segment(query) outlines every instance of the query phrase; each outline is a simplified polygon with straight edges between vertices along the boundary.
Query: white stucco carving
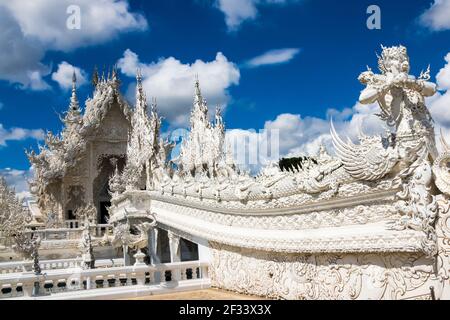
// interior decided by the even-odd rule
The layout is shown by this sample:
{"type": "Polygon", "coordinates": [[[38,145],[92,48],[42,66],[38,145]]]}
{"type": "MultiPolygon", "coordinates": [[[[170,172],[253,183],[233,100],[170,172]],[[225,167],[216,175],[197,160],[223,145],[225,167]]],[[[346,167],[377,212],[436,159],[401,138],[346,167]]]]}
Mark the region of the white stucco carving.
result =
{"type": "MultiPolygon", "coordinates": [[[[64,129],[58,136],[48,131],[45,141],[45,146],[40,146],[38,154],[32,151],[27,154],[35,173],[34,179],[30,182],[30,190],[37,200],[40,211],[43,216],[56,211],[61,219],[66,219],[69,209],[73,213],[77,208],[94,201],[94,189],[100,189],[99,185],[93,186],[96,178],[99,174],[98,162],[100,158],[113,155],[118,156],[125,154],[127,137],[131,115],[131,110],[119,91],[120,82],[117,77],[117,73],[114,69],[112,76],[102,77],[94,82],[94,88],[93,97],[86,100],[84,115],[81,112],[76,93],[76,79],[74,74],[71,100],[69,109],[63,119],[64,129]],[[68,205],[71,190],[76,186],[83,189],[84,195],[76,202],[68,205]]],[[[99,203],[95,203],[98,209],[99,203]]]]}

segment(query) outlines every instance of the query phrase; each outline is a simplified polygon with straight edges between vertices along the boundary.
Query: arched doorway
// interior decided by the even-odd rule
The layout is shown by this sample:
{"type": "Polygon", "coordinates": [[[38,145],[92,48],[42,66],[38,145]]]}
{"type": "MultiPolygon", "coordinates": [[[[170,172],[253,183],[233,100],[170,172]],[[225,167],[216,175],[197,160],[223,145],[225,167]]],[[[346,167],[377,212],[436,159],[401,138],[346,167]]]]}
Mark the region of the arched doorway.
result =
{"type": "Polygon", "coordinates": [[[122,172],[123,168],[125,164],[125,155],[102,155],[98,158],[97,169],[99,173],[93,182],[93,202],[97,209],[98,218],[97,219],[98,223],[104,224],[107,223],[109,216],[108,207],[112,204],[110,203],[111,197],[109,190],[109,179],[114,173],[117,164],[119,172],[122,172]]]}

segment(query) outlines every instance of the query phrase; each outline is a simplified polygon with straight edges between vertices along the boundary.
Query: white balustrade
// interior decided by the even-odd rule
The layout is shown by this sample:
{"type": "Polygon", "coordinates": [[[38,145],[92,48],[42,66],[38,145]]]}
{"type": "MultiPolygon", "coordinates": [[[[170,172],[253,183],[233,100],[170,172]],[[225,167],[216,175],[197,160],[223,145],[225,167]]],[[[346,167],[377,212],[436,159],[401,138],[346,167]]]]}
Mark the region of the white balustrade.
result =
{"type": "Polygon", "coordinates": [[[179,286],[180,282],[186,282],[208,278],[208,263],[204,262],[195,261],[193,262],[181,262],[153,265],[140,265],[102,268],[83,270],[79,267],[56,270],[49,270],[40,275],[36,275],[31,272],[26,272],[10,274],[0,274],[0,298],[31,297],[33,292],[33,287],[39,283],[39,293],[43,295],[49,294],[54,295],[61,292],[74,291],[98,290],[115,287],[130,286],[138,286],[143,287],[153,285],[170,285],[173,287],[179,286]],[[155,283],[155,273],[160,273],[160,283],[155,283]]]}
{"type": "Polygon", "coordinates": [[[112,234],[112,226],[109,224],[98,224],[96,225],[92,225],[91,228],[91,234],[96,237],[103,237],[105,233],[108,234],[112,234]]]}
{"type": "MultiPolygon", "coordinates": [[[[42,270],[49,270],[66,269],[80,267],[82,263],[82,258],[73,258],[71,259],[45,260],[41,260],[39,263],[42,270]]],[[[8,262],[0,263],[0,274],[15,273],[23,272],[27,271],[31,271],[33,263],[32,261],[17,261],[13,262],[8,262]]],[[[123,258],[118,258],[116,259],[100,259],[95,262],[95,268],[102,268],[119,267],[124,265],[123,258]]]]}
{"type": "Polygon", "coordinates": [[[80,227],[81,227],[81,222],[78,220],[65,220],[64,223],[67,229],[68,228],[72,229],[76,229],[80,227]]]}
{"type": "MultiPolygon", "coordinates": [[[[82,224],[75,220],[66,220],[66,227],[69,223],[70,227],[32,230],[26,231],[29,233],[36,234],[40,236],[41,240],[47,241],[62,240],[76,240],[81,238],[82,232],[82,224]]],[[[91,236],[98,238],[103,237],[105,233],[112,234],[112,225],[108,224],[99,224],[95,225],[90,225],[91,236]]]]}

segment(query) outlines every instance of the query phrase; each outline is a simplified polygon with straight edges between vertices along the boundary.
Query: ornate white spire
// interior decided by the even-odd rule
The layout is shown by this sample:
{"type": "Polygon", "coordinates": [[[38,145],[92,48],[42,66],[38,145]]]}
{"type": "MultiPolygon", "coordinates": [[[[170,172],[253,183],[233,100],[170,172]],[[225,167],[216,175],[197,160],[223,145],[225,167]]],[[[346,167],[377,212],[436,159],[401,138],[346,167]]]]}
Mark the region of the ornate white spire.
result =
{"type": "Polygon", "coordinates": [[[94,68],[94,69],[92,77],[92,84],[94,88],[96,87],[99,81],[98,70],[96,65],[94,68]]]}
{"type": "MultiPolygon", "coordinates": [[[[156,112],[156,100],[152,102],[150,118],[147,112],[148,106],[145,92],[142,83],[142,73],[137,69],[136,82],[136,100],[135,109],[131,121],[131,131],[129,135],[127,151],[127,163],[124,172],[124,181],[128,187],[137,188],[142,188],[145,174],[147,177],[147,181],[149,181],[149,177],[152,173],[151,171],[159,146],[159,133],[161,120],[156,112]]],[[[145,185],[149,188],[149,182],[145,185]]]]}
{"type": "Polygon", "coordinates": [[[198,104],[203,102],[203,98],[202,98],[200,86],[198,76],[197,74],[195,77],[195,89],[194,100],[194,104],[198,104]]]}
{"type": "Polygon", "coordinates": [[[219,163],[225,161],[224,146],[225,131],[220,108],[217,108],[216,112],[214,125],[211,124],[208,117],[208,110],[206,102],[202,97],[198,78],[196,78],[195,85],[194,102],[190,120],[191,126],[189,136],[183,143],[181,147],[181,151],[178,163],[184,173],[196,175],[203,172],[206,167],[211,177],[217,175],[216,168],[219,163]]]}
{"type": "Polygon", "coordinates": [[[207,116],[208,110],[206,102],[203,98],[201,92],[198,76],[196,76],[195,83],[195,88],[194,99],[193,108],[191,114],[191,127],[193,126],[199,121],[206,124],[208,122],[208,118],[207,116]]]}
{"type": "MultiPolygon", "coordinates": [[[[69,109],[63,121],[66,126],[65,132],[66,131],[73,125],[81,125],[82,119],[81,113],[77,96],[76,89],[76,76],[75,71],[73,71],[72,82],[72,93],[71,95],[69,109]]],[[[63,134],[66,135],[66,133],[63,134]]],[[[76,129],[77,130],[80,128],[76,129]]]]}
{"type": "Polygon", "coordinates": [[[147,108],[147,102],[145,92],[142,85],[142,75],[140,70],[138,68],[136,76],[137,85],[136,83],[136,112],[146,112],[147,108]]]}
{"type": "Polygon", "coordinates": [[[118,74],[116,66],[114,66],[112,70],[112,73],[111,80],[113,84],[113,87],[117,90],[121,83],[118,77],[118,74]]]}
{"type": "Polygon", "coordinates": [[[79,103],[77,98],[76,89],[76,76],[75,71],[73,71],[72,82],[72,93],[70,103],[70,110],[77,111],[75,110],[79,110],[79,103]]]}

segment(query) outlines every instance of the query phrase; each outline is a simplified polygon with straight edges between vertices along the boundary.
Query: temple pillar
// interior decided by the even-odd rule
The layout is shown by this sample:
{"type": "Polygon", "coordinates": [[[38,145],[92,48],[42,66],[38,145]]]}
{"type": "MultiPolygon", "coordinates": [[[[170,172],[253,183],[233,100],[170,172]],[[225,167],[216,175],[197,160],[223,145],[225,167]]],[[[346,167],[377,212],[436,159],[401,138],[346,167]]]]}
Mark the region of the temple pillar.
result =
{"type": "MultiPolygon", "coordinates": [[[[180,239],[180,237],[171,231],[168,231],[169,246],[170,254],[170,262],[172,263],[181,261],[180,239]]],[[[175,269],[173,270],[172,271],[172,281],[177,281],[181,280],[181,274],[179,269],[175,269]]]]}
{"type": "Polygon", "coordinates": [[[130,256],[128,252],[128,247],[127,245],[123,245],[123,253],[124,265],[127,266],[131,265],[130,256]]]}
{"type": "Polygon", "coordinates": [[[154,265],[155,264],[159,264],[160,260],[157,253],[158,233],[158,229],[156,228],[151,228],[148,233],[148,254],[150,258],[150,263],[154,265]]]}
{"type": "Polygon", "coordinates": [[[180,244],[180,237],[172,232],[173,231],[168,231],[170,255],[171,262],[179,262],[181,261],[180,244]]]}

